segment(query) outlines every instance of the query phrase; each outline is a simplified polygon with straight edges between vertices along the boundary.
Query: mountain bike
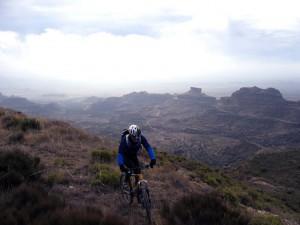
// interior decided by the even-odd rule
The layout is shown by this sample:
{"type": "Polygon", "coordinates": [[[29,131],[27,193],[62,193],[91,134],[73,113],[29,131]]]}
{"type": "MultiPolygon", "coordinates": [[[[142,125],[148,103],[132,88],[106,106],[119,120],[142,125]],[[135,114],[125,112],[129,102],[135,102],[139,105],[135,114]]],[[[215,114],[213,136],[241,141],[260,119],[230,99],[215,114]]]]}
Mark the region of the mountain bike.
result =
{"type": "Polygon", "coordinates": [[[123,172],[121,175],[120,180],[120,184],[121,194],[124,200],[130,205],[132,204],[135,196],[137,197],[138,202],[146,212],[147,219],[149,224],[152,224],[151,211],[151,202],[150,193],[147,180],[143,179],[141,179],[136,182],[136,178],[141,176],[141,174],[137,174],[133,172],[137,169],[140,169],[141,171],[150,168],[150,165],[145,165],[138,168],[130,168],[127,172],[123,172]],[[127,183],[126,180],[126,176],[127,178],[127,183]]]}

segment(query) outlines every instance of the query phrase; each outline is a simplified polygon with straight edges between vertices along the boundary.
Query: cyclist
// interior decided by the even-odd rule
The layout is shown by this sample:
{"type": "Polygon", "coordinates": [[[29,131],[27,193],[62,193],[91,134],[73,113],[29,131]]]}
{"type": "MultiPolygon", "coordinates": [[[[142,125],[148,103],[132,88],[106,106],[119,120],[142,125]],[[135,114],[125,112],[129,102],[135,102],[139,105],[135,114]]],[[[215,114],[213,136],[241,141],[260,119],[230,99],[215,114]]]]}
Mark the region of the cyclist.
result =
{"type": "MultiPolygon", "coordinates": [[[[141,170],[138,168],[140,167],[138,158],[137,156],[139,151],[141,150],[142,146],[146,149],[151,160],[150,165],[151,169],[156,163],[156,159],[154,151],[148,142],[144,135],[142,135],[140,128],[136,125],[129,125],[129,128],[123,132],[121,139],[117,158],[118,162],[121,172],[128,172],[131,168],[135,174],[139,174],[135,178],[136,183],[142,179],[141,170]]],[[[126,176],[126,182],[130,181],[129,180],[129,176],[126,176]]],[[[132,188],[130,182],[129,183],[130,187],[132,191],[132,188]]]]}

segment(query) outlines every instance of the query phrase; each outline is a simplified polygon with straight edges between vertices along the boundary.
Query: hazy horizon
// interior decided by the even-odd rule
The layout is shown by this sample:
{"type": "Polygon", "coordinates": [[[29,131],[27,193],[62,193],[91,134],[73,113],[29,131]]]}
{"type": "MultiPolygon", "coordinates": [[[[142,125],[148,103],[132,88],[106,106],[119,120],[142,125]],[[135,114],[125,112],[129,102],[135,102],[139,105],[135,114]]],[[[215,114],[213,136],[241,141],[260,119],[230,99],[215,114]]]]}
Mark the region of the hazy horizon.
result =
{"type": "Polygon", "coordinates": [[[101,90],[97,91],[95,90],[83,93],[74,91],[69,93],[67,89],[63,89],[49,90],[45,89],[41,90],[36,90],[28,88],[16,87],[11,88],[7,87],[4,88],[0,83],[0,93],[6,96],[15,96],[28,98],[29,100],[49,102],[71,99],[75,98],[98,97],[102,98],[111,97],[119,97],[134,92],[140,92],[145,91],[152,94],[162,94],[166,93],[173,94],[180,94],[188,91],[192,87],[202,88],[203,93],[218,98],[228,96],[243,87],[251,87],[256,86],[260,88],[270,88],[270,87],[278,89],[287,100],[300,101],[300,93],[299,89],[300,83],[280,82],[267,82],[263,83],[251,82],[246,82],[218,83],[206,83],[202,82],[188,83],[168,83],[162,84],[157,87],[146,87],[140,86],[133,88],[128,87],[122,90],[115,90],[110,87],[107,91],[101,90]]]}

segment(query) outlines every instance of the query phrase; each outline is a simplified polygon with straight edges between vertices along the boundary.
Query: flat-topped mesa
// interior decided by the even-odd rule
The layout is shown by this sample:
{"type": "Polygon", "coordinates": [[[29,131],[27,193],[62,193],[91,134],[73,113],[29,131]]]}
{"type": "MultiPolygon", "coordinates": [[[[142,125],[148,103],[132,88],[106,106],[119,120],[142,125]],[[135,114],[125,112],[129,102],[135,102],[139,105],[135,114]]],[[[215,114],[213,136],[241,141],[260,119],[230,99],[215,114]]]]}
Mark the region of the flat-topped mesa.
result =
{"type": "Polygon", "coordinates": [[[233,96],[236,95],[248,94],[249,95],[253,94],[266,95],[270,96],[275,97],[283,98],[282,95],[278,89],[272,88],[262,89],[255,86],[253,87],[245,87],[241,88],[237,91],[233,93],[233,96]]]}
{"type": "Polygon", "coordinates": [[[192,87],[190,87],[189,91],[183,93],[178,95],[178,96],[183,97],[208,97],[207,95],[202,92],[202,88],[192,87]]]}
{"type": "Polygon", "coordinates": [[[195,101],[205,103],[210,103],[208,104],[215,103],[217,98],[209,96],[202,92],[202,88],[192,87],[191,86],[189,91],[182,94],[176,96],[180,99],[182,99],[190,101],[195,101]]]}
{"type": "Polygon", "coordinates": [[[232,94],[231,98],[236,101],[240,103],[249,104],[249,103],[254,104],[272,104],[285,103],[286,101],[283,97],[279,90],[272,88],[263,89],[256,87],[251,87],[249,88],[242,88],[232,94]]]}
{"type": "Polygon", "coordinates": [[[190,89],[186,94],[194,96],[200,96],[198,95],[202,96],[206,94],[202,93],[202,88],[192,87],[190,87],[190,89]]]}

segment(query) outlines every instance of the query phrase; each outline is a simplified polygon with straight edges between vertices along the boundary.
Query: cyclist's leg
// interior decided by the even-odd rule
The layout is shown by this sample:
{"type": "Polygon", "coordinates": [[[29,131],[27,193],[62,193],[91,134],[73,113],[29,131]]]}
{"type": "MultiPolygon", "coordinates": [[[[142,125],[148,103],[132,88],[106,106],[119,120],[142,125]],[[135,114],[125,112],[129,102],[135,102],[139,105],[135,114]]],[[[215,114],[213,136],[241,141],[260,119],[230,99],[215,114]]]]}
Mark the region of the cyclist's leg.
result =
{"type": "Polygon", "coordinates": [[[135,191],[137,199],[139,203],[141,202],[140,199],[140,190],[138,184],[139,181],[143,179],[143,176],[141,172],[140,165],[137,155],[134,155],[136,156],[132,158],[132,162],[134,165],[134,173],[136,174],[135,177],[135,187],[136,187],[134,191],[135,191]]]}
{"type": "Polygon", "coordinates": [[[138,175],[135,176],[135,185],[137,185],[138,181],[142,179],[141,177],[142,175],[141,176],[140,164],[137,156],[136,154],[133,158],[132,156],[132,162],[134,166],[135,170],[134,168],[134,173],[138,175]]]}
{"type": "MultiPolygon", "coordinates": [[[[130,168],[135,168],[137,167],[136,163],[137,157],[134,155],[126,155],[124,158],[124,162],[127,168],[132,169],[130,168]]],[[[134,196],[136,184],[135,182],[131,182],[130,175],[128,175],[127,180],[128,183],[130,188],[132,199],[134,196]]],[[[134,173],[137,171],[133,171],[134,173]]]]}

